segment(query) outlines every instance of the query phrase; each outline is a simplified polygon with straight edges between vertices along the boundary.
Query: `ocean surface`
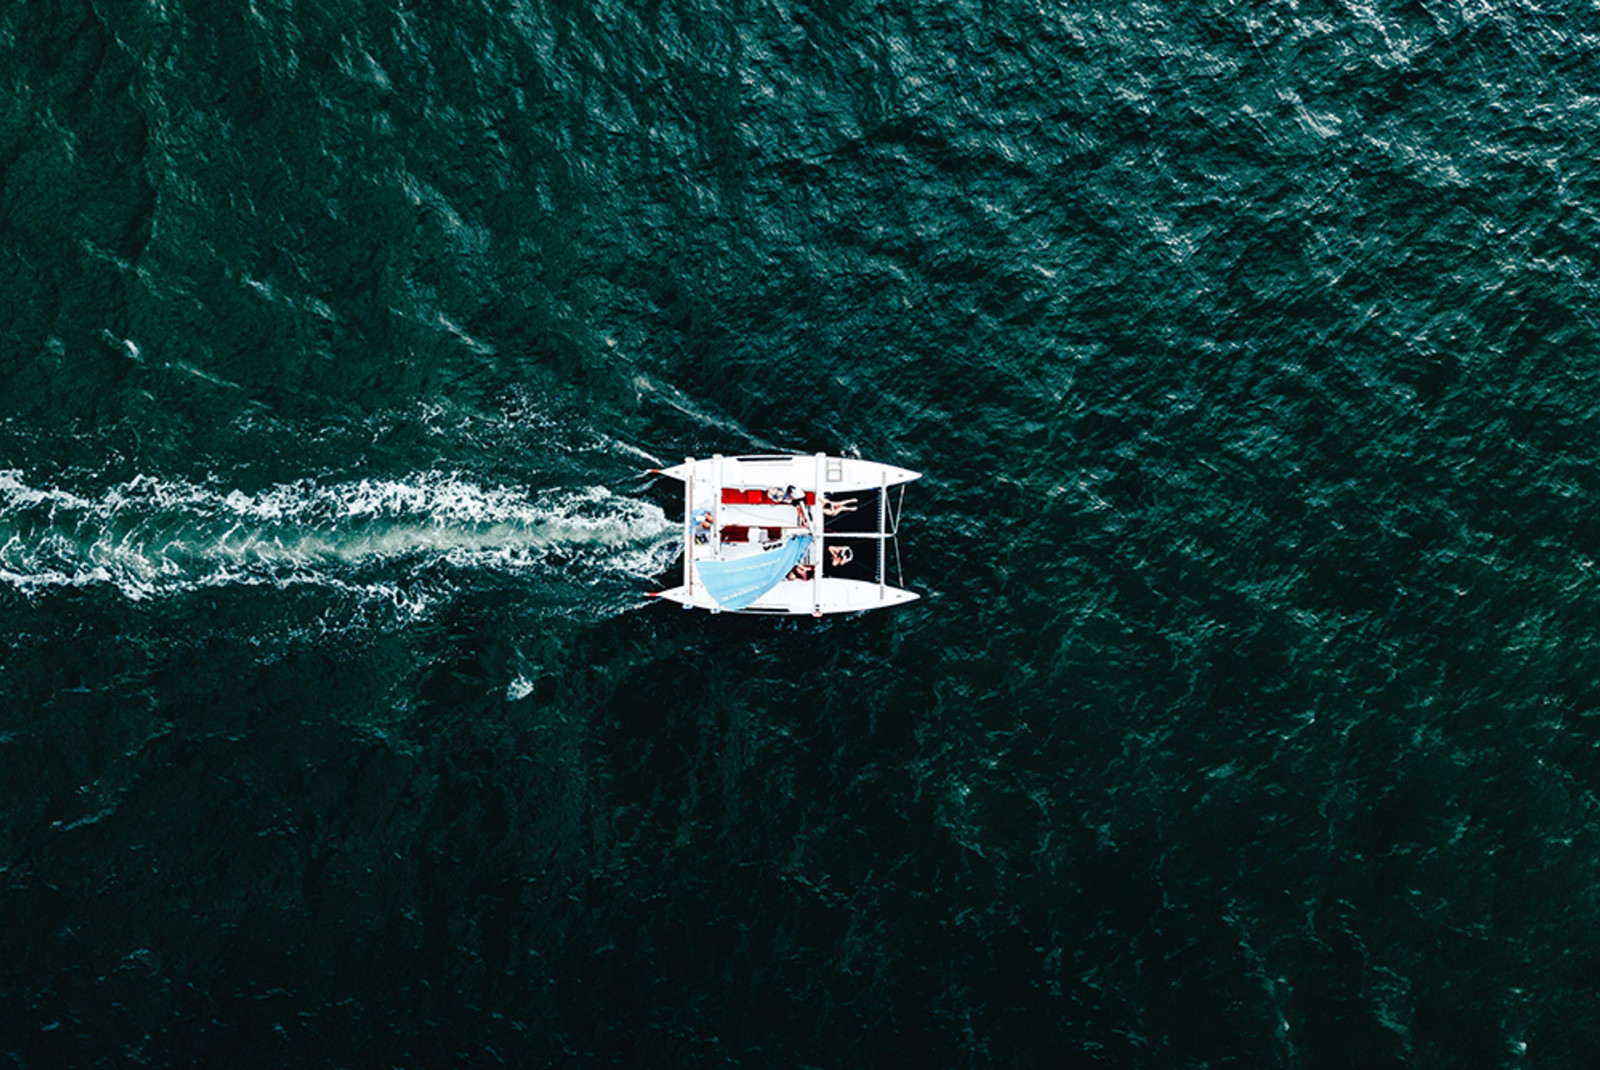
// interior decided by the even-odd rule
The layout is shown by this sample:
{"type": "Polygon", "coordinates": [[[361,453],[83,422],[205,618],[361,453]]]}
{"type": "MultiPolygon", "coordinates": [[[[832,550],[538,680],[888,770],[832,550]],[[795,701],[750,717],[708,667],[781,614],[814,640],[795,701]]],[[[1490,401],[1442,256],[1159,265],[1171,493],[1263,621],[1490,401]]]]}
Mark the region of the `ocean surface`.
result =
{"type": "Polygon", "coordinates": [[[1151,0],[1131,3],[769,0],[418,2],[18,0],[0,7],[0,1067],[388,1067],[617,1066],[1328,1068],[1600,1067],[1600,469],[1600,12],[1575,0],[1151,0]],[[686,456],[773,450],[857,455],[923,471],[904,503],[905,609],[821,620],[714,617],[648,601],[676,568],[682,491],[645,473],[686,456]]]}

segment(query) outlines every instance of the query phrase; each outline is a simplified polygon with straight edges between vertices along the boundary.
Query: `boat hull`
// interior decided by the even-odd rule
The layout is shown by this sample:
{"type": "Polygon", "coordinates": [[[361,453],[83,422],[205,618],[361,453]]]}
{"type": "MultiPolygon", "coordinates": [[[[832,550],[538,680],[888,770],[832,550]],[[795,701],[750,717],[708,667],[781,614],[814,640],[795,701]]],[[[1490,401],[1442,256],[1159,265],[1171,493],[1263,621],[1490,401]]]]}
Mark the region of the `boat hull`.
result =
{"type": "Polygon", "coordinates": [[[714,613],[726,612],[773,615],[798,615],[811,616],[860,612],[918,601],[919,595],[910,590],[863,581],[826,577],[821,581],[822,593],[820,602],[814,599],[812,585],[807,583],[782,583],[746,608],[726,611],[713,600],[701,584],[690,588],[681,586],[657,593],[656,597],[690,608],[704,609],[714,613]]]}
{"type": "Polygon", "coordinates": [[[770,487],[794,487],[809,492],[836,493],[900,485],[920,478],[921,473],[896,466],[854,458],[827,457],[816,455],[774,455],[727,456],[692,460],[658,471],[662,475],[681,480],[711,481],[720,479],[721,486],[770,487]]]}
{"type": "Polygon", "coordinates": [[[887,548],[896,535],[887,490],[921,478],[914,470],[860,459],[812,455],[766,454],[692,459],[657,472],[685,483],[683,583],[655,595],[688,608],[752,614],[817,616],[858,612],[913,602],[919,595],[886,582],[887,548]],[[731,562],[769,553],[799,535],[810,535],[813,545],[802,563],[809,571],[779,582],[747,605],[731,608],[719,604],[699,577],[699,567],[710,562],[731,562]],[[839,527],[848,523],[851,530],[837,530],[826,506],[849,504],[856,515],[835,514],[839,527]],[[710,517],[711,529],[701,530],[699,520],[710,517]],[[789,491],[796,495],[793,503],[780,500],[789,491]],[[841,563],[839,555],[848,550],[850,557],[841,563]]]}

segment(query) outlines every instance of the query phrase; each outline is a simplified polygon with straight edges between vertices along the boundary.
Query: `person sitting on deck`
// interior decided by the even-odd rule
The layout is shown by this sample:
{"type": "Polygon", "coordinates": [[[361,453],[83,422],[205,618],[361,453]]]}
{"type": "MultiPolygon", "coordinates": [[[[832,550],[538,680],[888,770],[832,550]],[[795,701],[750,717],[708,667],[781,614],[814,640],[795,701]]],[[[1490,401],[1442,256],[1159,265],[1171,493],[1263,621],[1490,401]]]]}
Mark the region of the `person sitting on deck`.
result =
{"type": "Polygon", "coordinates": [[[831,545],[827,547],[831,562],[835,566],[841,566],[850,563],[853,559],[853,548],[849,546],[835,546],[831,545]]]}
{"type": "Polygon", "coordinates": [[[787,580],[809,581],[814,579],[816,566],[808,563],[802,563],[794,566],[786,576],[787,580]]]}
{"type": "Polygon", "coordinates": [[[702,509],[694,513],[692,520],[692,529],[695,542],[704,544],[709,541],[710,534],[714,525],[714,518],[710,509],[702,509]]]}

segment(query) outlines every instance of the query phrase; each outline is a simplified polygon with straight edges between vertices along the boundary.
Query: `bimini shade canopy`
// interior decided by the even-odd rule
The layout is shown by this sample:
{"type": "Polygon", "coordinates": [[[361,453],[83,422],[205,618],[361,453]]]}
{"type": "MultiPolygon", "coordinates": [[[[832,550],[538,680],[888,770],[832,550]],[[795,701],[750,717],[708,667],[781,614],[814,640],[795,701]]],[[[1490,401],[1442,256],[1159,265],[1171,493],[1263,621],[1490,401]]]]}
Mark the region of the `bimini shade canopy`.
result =
{"type": "Polygon", "coordinates": [[[812,541],[811,535],[793,537],[779,548],[729,561],[706,561],[698,565],[697,572],[708,593],[723,609],[736,610],[749,606],[779,583],[805,556],[812,541]]]}

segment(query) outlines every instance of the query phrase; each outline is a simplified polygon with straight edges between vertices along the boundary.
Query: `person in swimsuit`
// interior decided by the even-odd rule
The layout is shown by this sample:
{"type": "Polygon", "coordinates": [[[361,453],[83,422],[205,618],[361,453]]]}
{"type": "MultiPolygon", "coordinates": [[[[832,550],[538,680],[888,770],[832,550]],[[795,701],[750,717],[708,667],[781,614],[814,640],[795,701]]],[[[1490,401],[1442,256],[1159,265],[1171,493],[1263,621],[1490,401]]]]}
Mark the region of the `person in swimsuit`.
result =
{"type": "Polygon", "coordinates": [[[776,504],[787,504],[796,506],[801,525],[809,525],[809,517],[806,511],[806,495],[792,484],[784,488],[771,487],[766,493],[770,501],[776,504]]]}
{"type": "Polygon", "coordinates": [[[836,501],[830,500],[824,497],[820,500],[824,516],[829,517],[836,516],[841,513],[855,511],[858,507],[858,499],[853,498],[836,501]]]}
{"type": "Polygon", "coordinates": [[[794,580],[809,581],[814,579],[816,566],[812,564],[802,563],[794,566],[786,576],[786,580],[794,580]]]}
{"type": "Polygon", "coordinates": [[[694,539],[697,543],[708,543],[714,524],[712,512],[708,509],[701,509],[694,514],[692,520],[692,527],[694,539]]]}
{"type": "Polygon", "coordinates": [[[841,566],[850,563],[853,559],[853,548],[849,546],[830,546],[828,547],[831,563],[835,566],[841,566]]]}

